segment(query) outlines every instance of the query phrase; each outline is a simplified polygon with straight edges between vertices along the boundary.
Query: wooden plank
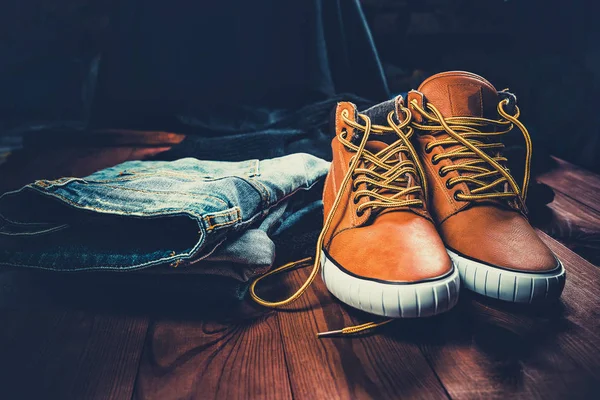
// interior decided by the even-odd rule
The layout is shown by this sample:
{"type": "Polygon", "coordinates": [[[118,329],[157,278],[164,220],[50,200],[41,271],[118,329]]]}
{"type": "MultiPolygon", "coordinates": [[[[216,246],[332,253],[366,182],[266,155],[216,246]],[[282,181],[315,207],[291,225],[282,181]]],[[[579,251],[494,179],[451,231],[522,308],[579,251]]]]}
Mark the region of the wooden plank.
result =
{"type": "Polygon", "coordinates": [[[3,397],[11,399],[123,399],[131,397],[148,321],[138,318],[96,315],[83,312],[24,310],[0,310],[0,363],[1,367],[0,382],[3,397]]]}
{"type": "MultiPolygon", "coordinates": [[[[286,310],[280,311],[277,315],[280,324],[294,399],[376,399],[419,398],[430,399],[447,398],[446,392],[419,349],[418,343],[404,337],[412,328],[412,321],[404,321],[383,327],[375,332],[358,337],[316,339],[316,332],[337,329],[362,322],[372,321],[373,317],[342,306],[328,293],[319,277],[304,295],[286,310]]],[[[291,287],[298,287],[308,275],[307,269],[293,272],[284,278],[272,280],[271,284],[286,287],[291,291],[291,287]]]]}
{"type": "Polygon", "coordinates": [[[462,399],[485,398],[593,398],[600,378],[600,320],[597,313],[600,308],[600,270],[545,234],[540,231],[540,235],[563,262],[568,273],[567,282],[560,302],[552,306],[537,308],[508,304],[463,292],[455,318],[446,318],[444,323],[436,326],[425,323],[424,332],[435,332],[432,336],[421,335],[421,348],[452,398],[462,399]]]}
{"type": "Polygon", "coordinates": [[[583,257],[595,265],[600,265],[600,213],[570,197],[569,197],[556,190],[554,201],[545,207],[530,211],[530,219],[533,224],[555,239],[564,244],[570,249],[583,257]]]}
{"type": "MultiPolygon", "coordinates": [[[[36,278],[27,272],[3,270],[0,274],[0,364],[0,386],[3,398],[12,399],[122,399],[131,397],[148,324],[147,318],[81,310],[53,303],[53,296],[39,287],[31,286],[36,278]]],[[[74,297],[71,305],[78,305],[78,299],[74,297]]]]}
{"type": "Polygon", "coordinates": [[[257,316],[255,310],[227,322],[222,322],[228,310],[223,310],[222,318],[206,317],[176,320],[163,318],[153,321],[144,351],[139,371],[134,399],[185,399],[189,398],[216,399],[292,399],[279,327],[274,313],[257,316]]]}
{"type": "Polygon", "coordinates": [[[159,131],[145,131],[122,129],[103,129],[86,132],[79,131],[71,132],[60,131],[52,132],[44,132],[41,134],[31,134],[26,136],[24,144],[29,148],[38,147],[51,148],[78,147],[106,146],[123,147],[146,147],[157,146],[162,147],[171,146],[180,143],[185,139],[185,135],[175,133],[159,131]]]}
{"type": "Polygon", "coordinates": [[[549,186],[555,190],[564,194],[595,210],[600,212],[600,203],[599,199],[600,191],[600,176],[582,168],[576,166],[566,161],[552,157],[558,165],[558,167],[537,177],[536,180],[549,186]]]}
{"type": "Polygon", "coordinates": [[[55,179],[61,177],[83,177],[102,169],[114,166],[125,161],[143,159],[151,157],[170,148],[171,147],[133,147],[124,146],[120,147],[67,147],[50,151],[43,148],[24,149],[12,153],[0,167],[0,194],[8,191],[17,189],[38,179],[55,179]]]}
{"type": "MultiPolygon", "coordinates": [[[[95,291],[95,296],[86,296],[85,287],[75,291],[75,282],[66,283],[64,276],[3,269],[0,274],[0,387],[5,398],[74,399],[114,398],[119,399],[131,397],[148,325],[148,318],[141,316],[125,316],[122,304],[106,305],[113,300],[114,293],[95,291]]],[[[48,152],[43,149],[16,151],[0,169],[0,193],[17,188],[36,179],[89,174],[94,171],[130,159],[144,158],[169,148],[141,148],[137,147],[97,148],[69,148],[48,152]]]]}

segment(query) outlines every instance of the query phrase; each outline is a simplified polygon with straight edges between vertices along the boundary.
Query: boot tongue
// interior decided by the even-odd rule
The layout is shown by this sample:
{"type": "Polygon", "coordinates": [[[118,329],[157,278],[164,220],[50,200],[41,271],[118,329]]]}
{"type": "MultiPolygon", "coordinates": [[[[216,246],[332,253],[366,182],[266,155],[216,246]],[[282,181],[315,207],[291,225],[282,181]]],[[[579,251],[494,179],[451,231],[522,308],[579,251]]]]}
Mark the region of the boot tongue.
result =
{"type": "Polygon", "coordinates": [[[366,149],[372,153],[375,154],[389,146],[389,144],[378,139],[382,139],[379,136],[378,138],[370,140],[368,140],[365,146],[366,149]]]}
{"type": "Polygon", "coordinates": [[[445,117],[476,117],[495,118],[497,115],[498,94],[493,85],[483,78],[475,74],[459,71],[453,71],[434,75],[423,82],[417,90],[424,95],[427,102],[435,106],[441,113],[445,117]]]}
{"type": "Polygon", "coordinates": [[[373,125],[387,125],[387,117],[390,112],[395,110],[396,104],[396,99],[392,99],[376,105],[361,112],[361,113],[369,117],[373,125]]]}
{"type": "MultiPolygon", "coordinates": [[[[372,125],[378,125],[387,126],[388,122],[387,118],[389,113],[396,110],[396,105],[397,99],[392,99],[374,106],[361,112],[363,114],[370,118],[372,125]]],[[[371,134],[367,143],[366,148],[373,153],[380,151],[388,145],[396,142],[399,138],[397,134],[393,132],[382,134],[377,134],[371,133],[371,134]]],[[[398,123],[396,116],[394,113],[393,121],[398,123]]]]}
{"type": "MultiPolygon", "coordinates": [[[[370,118],[372,125],[379,125],[388,126],[387,116],[391,111],[395,111],[396,103],[396,99],[392,99],[374,106],[361,112],[363,114],[370,118]]],[[[399,139],[398,135],[393,132],[381,134],[371,133],[368,141],[365,146],[366,149],[375,154],[384,149],[399,139]]],[[[394,121],[397,122],[395,115],[394,116],[394,121]]]]}

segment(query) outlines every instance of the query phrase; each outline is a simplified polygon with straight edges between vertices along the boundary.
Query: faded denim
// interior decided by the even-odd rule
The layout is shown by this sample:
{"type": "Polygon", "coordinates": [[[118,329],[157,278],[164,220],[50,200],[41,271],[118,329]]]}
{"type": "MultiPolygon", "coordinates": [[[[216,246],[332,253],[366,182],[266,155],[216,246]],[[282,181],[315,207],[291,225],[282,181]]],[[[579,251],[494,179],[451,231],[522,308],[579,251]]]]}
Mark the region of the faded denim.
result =
{"type": "MultiPolygon", "coordinates": [[[[54,181],[40,180],[0,197],[0,265],[45,269],[56,271],[122,271],[146,269],[154,266],[165,265],[191,270],[198,261],[204,260],[207,268],[218,266],[220,262],[253,262],[262,265],[271,261],[275,253],[267,234],[280,226],[289,203],[296,193],[308,191],[325,177],[330,163],[308,154],[295,154],[274,159],[233,162],[205,161],[189,158],[173,161],[130,161],[95,173],[85,178],[62,178],[54,181]]],[[[248,276],[233,277],[241,281],[247,280],[248,276]]]]}

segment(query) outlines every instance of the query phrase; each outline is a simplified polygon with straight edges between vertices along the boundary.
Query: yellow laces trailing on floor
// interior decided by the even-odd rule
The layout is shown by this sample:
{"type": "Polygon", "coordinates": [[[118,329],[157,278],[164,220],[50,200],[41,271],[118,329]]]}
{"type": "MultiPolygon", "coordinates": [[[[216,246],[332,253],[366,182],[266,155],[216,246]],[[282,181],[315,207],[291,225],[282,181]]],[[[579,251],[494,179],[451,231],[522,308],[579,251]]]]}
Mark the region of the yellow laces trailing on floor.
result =
{"type": "MultiPolygon", "coordinates": [[[[372,125],[369,117],[362,114],[357,115],[364,121],[365,126],[349,119],[347,112],[343,111],[341,116],[346,124],[363,133],[359,146],[352,143],[343,132],[338,136],[338,140],[346,147],[356,153],[351,159],[350,167],[341,184],[329,214],[325,220],[323,228],[317,240],[316,252],[314,258],[307,258],[283,265],[255,279],[251,284],[249,290],[251,298],[260,305],[273,308],[284,306],[298,299],[310,286],[320,271],[321,265],[321,253],[325,236],[329,229],[340,203],[342,194],[352,178],[356,176],[354,184],[367,183],[373,188],[369,190],[360,190],[355,193],[356,198],[366,196],[373,200],[362,203],[357,209],[358,214],[368,207],[375,209],[411,206],[423,206],[424,200],[419,198],[403,199],[412,194],[427,193],[426,180],[416,152],[409,139],[414,131],[409,125],[412,113],[406,108],[406,119],[397,126],[393,120],[394,112],[390,112],[387,118],[389,126],[372,125]],[[312,265],[312,269],[307,279],[296,292],[287,298],[279,301],[267,301],[256,295],[256,285],[265,278],[295,268],[307,267],[312,265]],[[398,137],[397,141],[375,154],[365,148],[371,134],[381,135],[394,132],[398,137]],[[409,181],[406,174],[413,174],[419,176],[423,186],[415,185],[408,187],[409,181]],[[386,197],[378,192],[382,189],[394,190],[395,194],[386,197]],[[399,162],[395,156],[405,152],[409,157],[399,162]],[[362,168],[357,167],[362,162],[362,168]]],[[[388,319],[380,322],[371,322],[328,332],[317,333],[317,337],[354,334],[381,326],[394,320],[388,319]]]]}
{"type": "Polygon", "coordinates": [[[515,105],[515,115],[511,116],[503,108],[510,103],[508,99],[504,99],[497,105],[497,111],[503,119],[495,120],[478,117],[452,117],[444,118],[437,108],[431,104],[426,105],[428,111],[418,105],[415,99],[409,104],[427,120],[428,124],[420,124],[413,121],[410,125],[420,130],[433,132],[445,131],[451,138],[431,141],[425,148],[425,152],[430,152],[435,146],[461,146],[433,157],[431,162],[436,163],[443,159],[451,159],[455,161],[462,159],[467,159],[463,162],[456,162],[452,165],[442,167],[439,172],[444,175],[452,171],[466,172],[471,174],[449,179],[447,184],[451,187],[459,183],[464,182],[473,186],[469,194],[457,193],[457,199],[467,201],[500,198],[516,198],[526,211],[525,203],[530,176],[532,145],[530,136],[526,128],[518,119],[520,113],[519,108],[515,105]],[[523,185],[521,190],[506,168],[499,163],[508,161],[498,151],[505,146],[501,143],[488,143],[479,139],[503,135],[511,131],[515,125],[520,129],[525,140],[526,150],[523,185]],[[499,127],[499,131],[489,132],[481,132],[477,127],[494,126],[499,127]],[[508,184],[511,190],[494,191],[498,186],[508,184]],[[496,155],[492,156],[484,152],[491,149],[496,151],[496,155]]]}

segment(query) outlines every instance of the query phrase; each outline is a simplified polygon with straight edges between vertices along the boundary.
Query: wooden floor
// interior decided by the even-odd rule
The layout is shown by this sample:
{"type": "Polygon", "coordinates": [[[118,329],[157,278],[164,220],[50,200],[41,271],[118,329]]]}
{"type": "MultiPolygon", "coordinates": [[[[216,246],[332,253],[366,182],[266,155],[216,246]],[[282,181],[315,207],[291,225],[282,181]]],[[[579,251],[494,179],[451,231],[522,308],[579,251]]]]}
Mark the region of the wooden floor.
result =
{"type": "MultiPolygon", "coordinates": [[[[288,310],[279,312],[265,311],[245,302],[236,309],[208,307],[171,298],[143,307],[115,303],[112,293],[104,292],[103,306],[92,306],[77,296],[58,296],[52,291],[40,290],[39,276],[17,271],[0,271],[0,399],[175,399],[196,398],[313,399],[412,398],[439,399],[508,398],[597,398],[600,382],[600,270],[572,250],[578,251],[590,260],[597,260],[600,229],[600,177],[558,160],[560,168],[539,179],[555,189],[555,200],[536,222],[559,241],[540,231],[540,235],[564,263],[569,275],[561,301],[549,307],[536,309],[504,304],[462,292],[459,305],[447,314],[429,319],[397,321],[362,337],[316,339],[315,333],[371,320],[368,316],[345,307],[329,295],[320,279],[288,310]]],[[[279,286],[268,290],[270,295],[281,296],[301,283],[308,271],[291,272],[279,286]]],[[[36,162],[38,170],[51,175],[44,163],[36,162]]],[[[121,155],[106,163],[129,157],[121,155]]],[[[102,161],[87,169],[102,167],[102,161]]],[[[92,172],[80,167],[80,174],[92,172]]],[[[27,173],[36,174],[34,165],[27,173]]],[[[130,154],[141,149],[131,147],[130,154]]]]}

